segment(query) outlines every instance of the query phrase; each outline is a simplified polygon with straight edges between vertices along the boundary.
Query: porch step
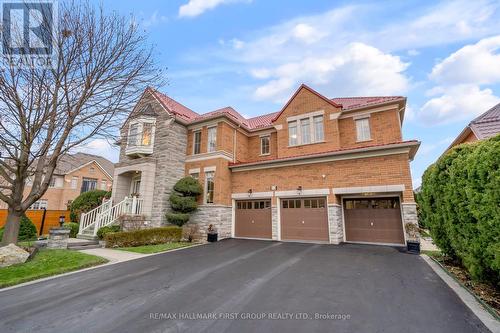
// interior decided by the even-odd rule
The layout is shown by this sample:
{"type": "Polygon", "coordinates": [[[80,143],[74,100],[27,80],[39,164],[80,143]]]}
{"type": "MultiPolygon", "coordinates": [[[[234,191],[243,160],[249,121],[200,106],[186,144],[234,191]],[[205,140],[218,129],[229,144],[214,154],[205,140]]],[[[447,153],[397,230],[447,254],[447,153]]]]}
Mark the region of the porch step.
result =
{"type": "Polygon", "coordinates": [[[85,245],[79,244],[78,245],[76,244],[72,246],[69,246],[68,244],[68,250],[84,250],[91,249],[102,248],[102,247],[97,241],[97,244],[89,244],[85,245]]]}
{"type": "Polygon", "coordinates": [[[97,241],[98,238],[91,233],[85,233],[81,234],[77,234],[77,239],[83,239],[91,241],[97,241]]]}

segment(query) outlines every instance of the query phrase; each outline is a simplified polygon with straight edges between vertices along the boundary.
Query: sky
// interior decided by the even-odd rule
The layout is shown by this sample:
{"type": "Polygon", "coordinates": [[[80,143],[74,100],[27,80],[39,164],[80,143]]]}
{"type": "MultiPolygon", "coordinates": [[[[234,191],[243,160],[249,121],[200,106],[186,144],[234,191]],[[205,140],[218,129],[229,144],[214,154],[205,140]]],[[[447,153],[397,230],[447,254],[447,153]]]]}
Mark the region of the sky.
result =
{"type": "MultiPolygon", "coordinates": [[[[328,97],[357,96],[402,95],[407,97],[407,107],[403,127],[404,140],[415,139],[423,142],[411,166],[414,188],[420,185],[422,172],[437,159],[470,121],[500,101],[500,1],[378,1],[374,2],[279,0],[172,0],[167,1],[103,0],[105,11],[117,11],[123,15],[132,15],[147,35],[159,64],[167,69],[168,85],[158,88],[165,93],[200,114],[230,105],[246,117],[279,111],[302,82],[328,97]]],[[[118,151],[103,140],[97,139],[88,143],[82,150],[103,155],[117,163],[118,151]]]]}

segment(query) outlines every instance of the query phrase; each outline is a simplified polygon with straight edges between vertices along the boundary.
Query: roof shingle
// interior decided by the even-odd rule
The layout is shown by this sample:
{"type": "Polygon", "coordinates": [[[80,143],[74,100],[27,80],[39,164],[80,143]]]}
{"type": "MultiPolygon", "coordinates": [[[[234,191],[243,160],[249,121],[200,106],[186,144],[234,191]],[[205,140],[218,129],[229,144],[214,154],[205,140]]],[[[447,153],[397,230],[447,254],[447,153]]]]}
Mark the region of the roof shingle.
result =
{"type": "Polygon", "coordinates": [[[471,121],[469,125],[472,130],[476,136],[480,140],[487,139],[496,135],[500,133],[500,103],[499,103],[478,117],[471,121]]]}

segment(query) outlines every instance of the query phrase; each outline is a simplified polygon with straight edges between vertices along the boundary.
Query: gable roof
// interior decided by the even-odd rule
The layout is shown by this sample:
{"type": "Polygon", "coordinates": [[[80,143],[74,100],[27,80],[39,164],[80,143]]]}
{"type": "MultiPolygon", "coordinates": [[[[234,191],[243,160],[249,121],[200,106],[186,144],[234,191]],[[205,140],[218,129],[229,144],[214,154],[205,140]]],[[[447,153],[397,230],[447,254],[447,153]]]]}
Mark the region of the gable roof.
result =
{"type": "Polygon", "coordinates": [[[74,154],[65,154],[60,157],[57,163],[57,166],[54,172],[55,174],[64,175],[68,173],[78,169],[94,161],[112,178],[114,171],[114,164],[107,159],[101,156],[79,152],[74,154]]]}
{"type": "Polygon", "coordinates": [[[479,140],[487,139],[496,135],[500,133],[500,103],[499,103],[488,110],[484,113],[473,120],[471,122],[468,126],[469,126],[479,140]]]}
{"type": "Polygon", "coordinates": [[[363,97],[351,97],[327,98],[305,84],[301,84],[300,86],[280,111],[266,114],[250,118],[246,118],[233,108],[229,106],[205,113],[199,114],[171,98],[152,88],[147,88],[166,110],[187,124],[192,124],[212,119],[223,116],[235,122],[250,131],[258,130],[274,126],[273,122],[277,119],[290,103],[303,88],[307,90],[335,107],[340,108],[344,111],[348,111],[360,108],[398,101],[405,101],[407,98],[400,96],[385,96],[363,97]]]}
{"type": "Polygon", "coordinates": [[[301,85],[292,96],[279,112],[272,120],[273,121],[277,120],[279,117],[293,100],[303,88],[314,94],[328,103],[334,106],[335,107],[340,108],[343,106],[340,104],[338,104],[332,100],[327,98],[319,93],[308,86],[304,84],[301,84],[301,85]]]}

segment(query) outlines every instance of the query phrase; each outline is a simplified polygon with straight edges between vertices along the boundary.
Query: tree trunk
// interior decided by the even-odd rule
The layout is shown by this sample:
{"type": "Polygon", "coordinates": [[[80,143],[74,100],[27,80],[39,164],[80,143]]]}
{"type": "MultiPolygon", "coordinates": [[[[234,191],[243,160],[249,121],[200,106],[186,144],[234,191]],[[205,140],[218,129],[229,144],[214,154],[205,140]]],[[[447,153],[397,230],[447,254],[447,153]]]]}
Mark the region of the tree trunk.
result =
{"type": "Polygon", "coordinates": [[[23,213],[10,208],[8,210],[7,220],[6,224],[4,228],[4,233],[2,238],[1,245],[3,246],[7,245],[11,243],[17,243],[18,235],[20,227],[20,221],[23,213]]]}

